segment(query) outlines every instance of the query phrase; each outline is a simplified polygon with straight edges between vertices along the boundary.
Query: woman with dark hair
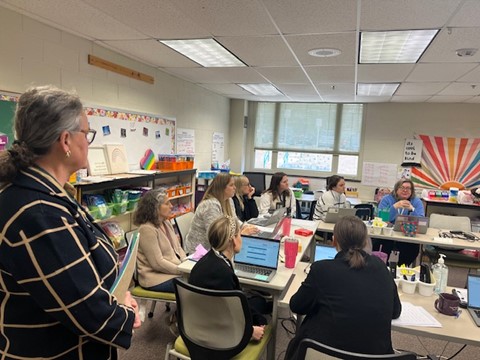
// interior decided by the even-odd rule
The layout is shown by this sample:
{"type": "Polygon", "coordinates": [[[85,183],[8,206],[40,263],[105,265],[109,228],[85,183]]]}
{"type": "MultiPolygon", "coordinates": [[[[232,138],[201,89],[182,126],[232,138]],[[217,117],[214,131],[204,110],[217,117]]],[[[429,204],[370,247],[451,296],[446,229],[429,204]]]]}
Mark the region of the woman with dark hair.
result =
{"type": "Polygon", "coordinates": [[[235,177],[236,192],[233,200],[237,217],[241,221],[247,221],[253,218],[258,217],[259,211],[256,202],[253,198],[255,192],[255,188],[250,184],[249,180],[246,176],[243,175],[235,177]]]}
{"type": "Polygon", "coordinates": [[[282,172],[278,172],[273,174],[271,179],[269,188],[262,193],[259,206],[259,214],[267,214],[274,211],[280,207],[288,207],[292,216],[296,214],[296,200],[292,192],[289,187],[288,178],[286,174],[282,172]]]}
{"type": "Polygon", "coordinates": [[[367,254],[364,250],[368,237],[367,228],[361,220],[354,216],[347,216],[338,220],[334,228],[333,242],[338,251],[334,259],[314,262],[306,279],[290,301],[290,309],[295,313],[306,316],[295,338],[291,340],[287,348],[286,359],[294,359],[300,341],[306,337],[339,349],[367,354],[393,354],[391,338],[391,320],[400,317],[401,307],[396,285],[384,263],[379,258],[367,254]]]}
{"type": "MultiPolygon", "coordinates": [[[[395,183],[393,192],[383,197],[378,206],[378,209],[389,209],[390,213],[389,220],[390,223],[394,223],[398,215],[402,215],[425,216],[424,206],[421,200],[415,196],[415,188],[413,182],[408,179],[402,179],[395,183]]],[[[387,240],[381,240],[373,239],[373,248],[377,251],[382,244],[382,252],[389,254],[394,248],[400,252],[398,264],[404,264],[409,265],[417,258],[419,251],[419,244],[414,244],[401,242],[397,243],[387,240]]]]}
{"type": "MultiPolygon", "coordinates": [[[[241,227],[237,219],[234,217],[224,215],[214,221],[208,229],[208,237],[211,247],[210,251],[196,263],[191,272],[189,278],[190,284],[204,288],[216,290],[241,290],[239,280],[234,271],[233,262],[234,255],[240,251],[242,246],[241,227]]],[[[264,299],[260,297],[249,298],[249,304],[251,309],[253,325],[252,340],[261,340],[264,333],[264,327],[267,323],[265,317],[259,312],[259,308],[267,309],[266,303],[264,299]]]]}
{"type": "Polygon", "coordinates": [[[118,274],[118,257],[109,238],[77,202],[73,195],[74,188],[67,182],[72,173],[87,166],[88,146],[95,138],[95,130],[91,130],[81,102],[77,95],[51,86],[30,88],[19,97],[14,121],[15,140],[10,149],[0,153],[0,229],[0,310],[0,353],[4,359],[117,359],[117,347],[128,348],[131,342],[133,330],[141,325],[137,304],[128,291],[120,300],[109,292],[118,274]]]}
{"type": "Polygon", "coordinates": [[[186,256],[184,251],[181,246],[178,238],[169,219],[171,214],[172,206],[168,198],[166,193],[158,189],[154,189],[147,192],[140,198],[137,209],[134,214],[134,224],[139,226],[139,245],[137,257],[137,267],[139,284],[144,288],[154,291],[174,293],[173,278],[182,274],[176,268],[186,256]]]}
{"type": "Polygon", "coordinates": [[[236,217],[235,210],[232,198],[235,195],[236,189],[233,176],[228,173],[221,173],[216,175],[212,182],[207,189],[203,198],[196,208],[190,230],[187,235],[185,241],[185,249],[188,254],[194,253],[197,245],[201,244],[206,249],[210,249],[210,245],[207,236],[208,229],[211,223],[223,215],[233,216],[236,217]]]}
{"type": "Polygon", "coordinates": [[[327,186],[327,190],[317,201],[313,218],[315,220],[324,220],[329,207],[347,208],[351,207],[350,206],[346,199],[345,193],[345,181],[343,177],[338,175],[334,175],[328,178],[327,186]]]}

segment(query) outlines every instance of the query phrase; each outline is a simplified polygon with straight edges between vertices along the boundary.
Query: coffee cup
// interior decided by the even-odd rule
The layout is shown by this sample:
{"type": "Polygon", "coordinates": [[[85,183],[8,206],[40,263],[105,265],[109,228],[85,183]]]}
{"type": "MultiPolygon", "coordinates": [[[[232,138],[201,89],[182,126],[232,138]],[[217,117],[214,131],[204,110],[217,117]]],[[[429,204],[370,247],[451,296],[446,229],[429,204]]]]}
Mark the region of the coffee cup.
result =
{"type": "Polygon", "coordinates": [[[285,267],[288,268],[294,268],[298,252],[299,246],[299,244],[298,239],[290,237],[286,237],[284,243],[285,263],[285,267]]]}
{"type": "Polygon", "coordinates": [[[451,316],[456,316],[457,314],[459,309],[460,299],[456,296],[452,294],[448,293],[440,293],[439,298],[435,300],[435,307],[440,313],[451,316]]]}

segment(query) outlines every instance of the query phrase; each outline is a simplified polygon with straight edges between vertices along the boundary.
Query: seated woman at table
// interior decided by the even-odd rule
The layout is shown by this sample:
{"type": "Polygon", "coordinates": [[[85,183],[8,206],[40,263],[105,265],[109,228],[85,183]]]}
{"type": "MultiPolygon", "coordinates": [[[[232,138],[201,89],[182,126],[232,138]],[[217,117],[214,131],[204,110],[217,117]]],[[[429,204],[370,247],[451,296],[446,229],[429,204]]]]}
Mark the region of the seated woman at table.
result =
{"type": "MultiPolygon", "coordinates": [[[[241,290],[238,278],[235,274],[232,261],[234,254],[241,250],[242,242],[240,224],[235,217],[227,216],[221,216],[212,223],[208,230],[208,237],[211,247],[210,251],[197,262],[190,273],[189,282],[193,285],[209,289],[218,290],[241,290]]],[[[255,296],[248,299],[252,315],[253,325],[253,330],[252,339],[259,340],[263,337],[264,331],[264,325],[268,324],[262,313],[268,313],[271,309],[263,298],[259,296],[255,296]]]]}
{"type": "Polygon", "coordinates": [[[255,191],[255,187],[251,186],[249,180],[245,175],[235,177],[236,194],[233,198],[233,202],[235,207],[235,211],[237,216],[240,221],[248,221],[249,219],[258,217],[259,211],[256,202],[253,198],[255,191]]]}
{"type": "MultiPolygon", "coordinates": [[[[408,179],[402,179],[395,184],[393,192],[383,197],[378,206],[378,209],[389,209],[389,223],[395,223],[397,215],[404,215],[425,216],[424,207],[422,201],[415,196],[415,188],[413,182],[408,179]]],[[[414,262],[419,252],[419,245],[410,243],[398,242],[394,242],[390,240],[385,240],[373,239],[373,249],[378,250],[381,244],[382,248],[382,251],[389,255],[393,249],[400,251],[398,265],[404,264],[409,265],[414,262]]]]}
{"type": "Polygon", "coordinates": [[[351,207],[350,206],[346,199],[345,192],[345,181],[343,177],[338,175],[334,175],[328,178],[327,186],[327,190],[317,201],[313,218],[315,220],[324,220],[329,207],[347,208],[351,207]]]}
{"type": "Polygon", "coordinates": [[[216,175],[212,182],[207,189],[203,198],[196,208],[190,230],[186,237],[184,246],[187,253],[190,254],[194,253],[196,246],[200,244],[206,249],[210,249],[210,245],[207,236],[207,231],[210,225],[217,219],[225,215],[236,217],[235,210],[232,198],[235,194],[236,189],[233,176],[228,173],[221,173],[216,175]]]}
{"type": "Polygon", "coordinates": [[[294,359],[300,341],[306,337],[339,349],[368,354],[393,354],[391,338],[391,320],[400,317],[401,307],[396,285],[384,263],[379,258],[367,254],[363,249],[368,238],[367,228],[361,220],[354,216],[347,216],[339,219],[334,228],[333,241],[338,251],[334,259],[314,262],[306,279],[290,301],[290,308],[292,312],[306,316],[295,338],[291,340],[287,348],[286,359],[294,359]]]}
{"type": "Polygon", "coordinates": [[[168,219],[171,215],[172,205],[169,200],[166,193],[158,189],[154,189],[147,192],[140,198],[137,209],[134,214],[134,224],[139,226],[139,246],[137,256],[138,281],[143,288],[154,291],[163,292],[174,292],[173,278],[181,274],[176,268],[186,256],[172,225],[168,219]]]}
{"type": "Polygon", "coordinates": [[[296,200],[292,192],[289,187],[288,178],[286,174],[282,172],[273,173],[269,188],[262,193],[259,206],[259,214],[267,214],[272,212],[281,207],[285,207],[290,208],[290,212],[293,217],[296,213],[296,200]]]}

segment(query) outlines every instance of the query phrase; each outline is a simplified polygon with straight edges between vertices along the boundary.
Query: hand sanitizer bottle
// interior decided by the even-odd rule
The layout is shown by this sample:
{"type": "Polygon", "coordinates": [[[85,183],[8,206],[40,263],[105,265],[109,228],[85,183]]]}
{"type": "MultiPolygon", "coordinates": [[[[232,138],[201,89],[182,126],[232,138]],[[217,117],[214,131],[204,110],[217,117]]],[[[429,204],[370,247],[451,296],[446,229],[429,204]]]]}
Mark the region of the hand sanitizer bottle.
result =
{"type": "Polygon", "coordinates": [[[439,254],[439,258],[437,263],[432,266],[432,271],[436,282],[435,284],[434,291],[437,295],[446,291],[447,282],[448,278],[448,268],[444,263],[444,258],[447,257],[443,254],[439,254]]]}

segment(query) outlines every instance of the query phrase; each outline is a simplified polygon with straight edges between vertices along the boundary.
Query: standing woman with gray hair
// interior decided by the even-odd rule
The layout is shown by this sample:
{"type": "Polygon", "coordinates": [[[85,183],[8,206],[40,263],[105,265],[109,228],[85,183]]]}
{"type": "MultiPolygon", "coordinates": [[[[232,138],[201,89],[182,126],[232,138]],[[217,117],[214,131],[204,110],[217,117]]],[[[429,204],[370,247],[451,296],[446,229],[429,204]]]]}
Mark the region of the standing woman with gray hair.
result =
{"type": "Polygon", "coordinates": [[[181,274],[177,267],[186,256],[184,251],[181,246],[178,238],[169,219],[171,215],[172,205],[165,192],[157,189],[154,189],[147,192],[140,198],[138,206],[134,215],[134,224],[139,226],[139,245],[137,259],[138,280],[141,286],[149,290],[161,292],[174,292],[173,279],[181,274]]]}
{"type": "Polygon", "coordinates": [[[87,166],[88,145],[94,140],[95,131],[90,129],[82,104],[78,96],[53,87],[36,87],[28,90],[20,96],[15,116],[15,140],[11,148],[0,153],[0,294],[0,329],[0,352],[2,358],[15,359],[61,358],[76,359],[117,359],[116,347],[129,348],[133,329],[140,326],[137,304],[128,292],[124,299],[118,299],[109,292],[118,274],[118,258],[110,240],[76,201],[67,189],[70,174],[87,166]]]}

